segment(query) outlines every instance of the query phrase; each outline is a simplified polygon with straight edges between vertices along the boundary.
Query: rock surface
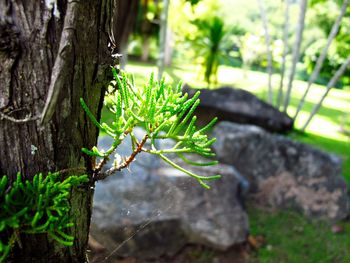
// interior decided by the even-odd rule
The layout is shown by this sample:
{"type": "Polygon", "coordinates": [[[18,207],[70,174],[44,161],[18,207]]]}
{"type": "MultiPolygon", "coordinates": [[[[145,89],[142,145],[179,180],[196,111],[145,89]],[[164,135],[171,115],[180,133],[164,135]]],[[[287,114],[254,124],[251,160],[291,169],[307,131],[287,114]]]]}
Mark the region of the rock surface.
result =
{"type": "Polygon", "coordinates": [[[256,126],[236,124],[222,121],[214,130],[213,134],[219,140],[213,145],[218,158],[221,162],[234,165],[238,171],[247,177],[251,184],[251,190],[254,194],[256,202],[276,208],[292,208],[303,211],[307,215],[314,218],[322,218],[334,220],[342,219],[349,215],[349,207],[348,186],[341,174],[342,168],[342,160],[337,156],[320,151],[308,145],[293,141],[284,137],[271,134],[256,126]]]}
{"type": "MultiPolygon", "coordinates": [[[[201,94],[200,96],[201,102],[195,114],[198,116],[201,123],[206,123],[216,116],[222,121],[230,121],[238,123],[253,124],[264,128],[267,130],[274,132],[285,132],[290,131],[293,127],[293,120],[287,115],[277,110],[277,109],[261,100],[249,92],[244,90],[230,87],[223,87],[215,90],[201,89],[201,94]]],[[[185,86],[184,92],[188,92],[191,97],[197,90],[185,86]]]]}
{"type": "MultiPolygon", "coordinates": [[[[96,184],[91,230],[91,235],[110,252],[111,257],[121,257],[157,258],[161,256],[172,256],[187,244],[202,244],[217,249],[225,250],[231,246],[245,241],[248,233],[248,221],[247,216],[242,206],[242,191],[246,186],[247,182],[230,166],[221,164],[213,167],[196,167],[195,172],[205,175],[222,174],[224,178],[211,183],[212,188],[208,190],[201,187],[195,180],[168,166],[152,156],[142,153],[130,167],[131,172],[125,170],[96,184]]],[[[119,154],[126,155],[130,146],[129,142],[119,147],[119,154]]],[[[109,145],[109,137],[104,137],[99,141],[100,146],[109,145]]]]}

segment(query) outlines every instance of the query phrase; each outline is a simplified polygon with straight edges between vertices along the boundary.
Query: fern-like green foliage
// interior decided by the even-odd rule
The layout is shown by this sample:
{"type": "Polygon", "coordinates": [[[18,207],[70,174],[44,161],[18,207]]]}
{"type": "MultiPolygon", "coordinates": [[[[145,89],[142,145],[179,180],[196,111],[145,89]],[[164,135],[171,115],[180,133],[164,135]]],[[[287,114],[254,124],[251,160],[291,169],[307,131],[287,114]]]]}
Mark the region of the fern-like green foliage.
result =
{"type": "Polygon", "coordinates": [[[126,136],[130,136],[133,143],[133,154],[122,162],[119,160],[115,160],[115,166],[105,173],[109,175],[128,166],[134,158],[137,153],[144,152],[157,155],[166,162],[172,166],[195,178],[204,188],[210,188],[206,182],[220,178],[220,174],[207,177],[195,174],[181,167],[166,156],[168,154],[176,154],[186,162],[192,165],[216,165],[217,161],[211,161],[204,163],[197,163],[190,160],[185,156],[189,154],[195,154],[208,158],[215,156],[210,147],[215,141],[215,139],[209,139],[206,133],[215,123],[217,119],[213,119],[208,125],[199,129],[195,126],[197,117],[192,115],[200,102],[199,97],[199,90],[192,98],[188,98],[188,94],[183,94],[181,82],[175,88],[166,84],[163,80],[159,82],[154,80],[153,74],[151,75],[148,83],[142,88],[135,87],[133,78],[122,71],[118,76],[116,69],[112,68],[114,78],[110,86],[114,91],[111,98],[112,103],[109,106],[109,110],[114,114],[114,120],[111,124],[103,123],[99,123],[89,109],[83,99],[81,99],[81,104],[86,113],[95,125],[102,131],[113,138],[114,142],[108,150],[104,152],[95,147],[91,149],[82,148],[82,151],[88,155],[104,158],[96,169],[96,179],[101,178],[98,173],[101,173],[101,167],[109,158],[126,136]],[[158,149],[156,141],[164,139],[172,139],[178,142],[172,148],[166,149],[158,149]],[[142,127],[145,131],[145,135],[140,142],[135,136],[132,130],[137,126],[142,127]],[[151,146],[148,150],[144,146],[147,140],[151,141],[151,146]]]}
{"type": "Polygon", "coordinates": [[[47,233],[53,239],[64,245],[69,246],[73,244],[74,237],[66,233],[67,228],[71,227],[74,224],[70,221],[69,214],[70,207],[69,200],[71,188],[88,181],[87,175],[79,176],[70,176],[62,181],[60,173],[50,173],[44,178],[42,174],[35,175],[32,181],[24,180],[19,172],[15,181],[11,185],[7,176],[3,176],[0,181],[0,262],[4,262],[12,247],[16,241],[20,243],[19,236],[20,233],[36,234],[43,233],[47,233]]]}

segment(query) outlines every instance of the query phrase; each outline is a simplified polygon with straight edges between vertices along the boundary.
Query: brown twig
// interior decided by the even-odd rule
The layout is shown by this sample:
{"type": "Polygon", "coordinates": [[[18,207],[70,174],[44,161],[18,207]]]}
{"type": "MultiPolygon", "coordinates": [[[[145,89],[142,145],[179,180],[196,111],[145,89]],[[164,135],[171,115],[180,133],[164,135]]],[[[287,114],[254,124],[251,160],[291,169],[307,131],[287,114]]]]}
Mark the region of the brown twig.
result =
{"type": "MultiPolygon", "coordinates": [[[[109,155],[108,155],[104,157],[96,167],[93,172],[93,177],[97,176],[100,172],[105,164],[109,161],[109,155]]],[[[125,131],[122,139],[120,140],[123,140],[130,132],[130,130],[126,130],[128,131],[125,131]]],[[[117,148],[115,147],[112,152],[117,148]]]]}
{"type": "Polygon", "coordinates": [[[134,160],[137,154],[138,154],[143,151],[143,147],[146,142],[148,138],[148,137],[147,133],[139,143],[137,143],[137,147],[125,161],[121,164],[106,171],[107,172],[95,174],[94,179],[94,181],[102,180],[109,176],[115,172],[117,171],[121,171],[123,169],[128,167],[134,160]]]}
{"type": "Polygon", "coordinates": [[[108,161],[109,160],[109,156],[105,156],[99,163],[94,170],[94,175],[96,174],[100,174],[99,173],[103,167],[108,161]]]}

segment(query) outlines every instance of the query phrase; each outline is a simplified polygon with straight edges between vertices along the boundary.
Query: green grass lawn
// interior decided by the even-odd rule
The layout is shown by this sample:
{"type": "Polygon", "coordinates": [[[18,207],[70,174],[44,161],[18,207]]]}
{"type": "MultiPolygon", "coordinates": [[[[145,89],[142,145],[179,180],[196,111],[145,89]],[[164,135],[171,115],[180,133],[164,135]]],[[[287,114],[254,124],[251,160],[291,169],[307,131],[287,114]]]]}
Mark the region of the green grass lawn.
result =
{"type": "MultiPolygon", "coordinates": [[[[350,262],[350,222],[341,222],[345,233],[333,234],[329,223],[321,222],[311,222],[300,214],[293,212],[268,212],[253,208],[247,208],[250,219],[251,235],[263,235],[267,243],[252,256],[253,261],[264,262],[350,262]]],[[[328,152],[334,153],[344,158],[344,177],[350,183],[350,138],[339,132],[339,125],[346,112],[350,112],[350,88],[346,87],[342,90],[332,90],[329,95],[319,113],[313,120],[304,134],[297,131],[307,117],[309,112],[325,90],[323,86],[314,85],[310,94],[306,101],[304,108],[295,124],[296,130],[288,135],[293,139],[306,143],[311,144],[328,152]]],[[[238,68],[223,67],[219,68],[218,76],[219,86],[227,85],[248,90],[262,99],[266,99],[266,91],[267,75],[263,73],[254,71],[244,71],[238,68]]],[[[200,69],[192,65],[168,68],[165,73],[166,80],[171,83],[177,82],[181,79],[192,87],[199,88],[206,87],[206,83],[200,80],[200,69]]],[[[151,72],[157,73],[156,66],[132,62],[126,68],[128,72],[134,74],[137,85],[142,86],[147,80],[151,72]]],[[[292,117],[305,86],[305,82],[296,80],[294,84],[294,88],[290,107],[288,112],[292,117]]],[[[273,75],[273,83],[277,88],[279,81],[279,76],[273,75]]],[[[349,119],[345,128],[350,129],[349,119]]]]}
{"type": "Polygon", "coordinates": [[[253,236],[263,236],[266,242],[252,257],[253,261],[264,262],[323,263],[329,262],[340,263],[345,263],[350,262],[350,222],[342,222],[338,224],[343,228],[343,232],[337,234],[333,233],[330,224],[323,222],[311,222],[299,214],[292,212],[271,212],[269,213],[256,209],[249,208],[248,211],[250,223],[250,231],[253,236]]]}

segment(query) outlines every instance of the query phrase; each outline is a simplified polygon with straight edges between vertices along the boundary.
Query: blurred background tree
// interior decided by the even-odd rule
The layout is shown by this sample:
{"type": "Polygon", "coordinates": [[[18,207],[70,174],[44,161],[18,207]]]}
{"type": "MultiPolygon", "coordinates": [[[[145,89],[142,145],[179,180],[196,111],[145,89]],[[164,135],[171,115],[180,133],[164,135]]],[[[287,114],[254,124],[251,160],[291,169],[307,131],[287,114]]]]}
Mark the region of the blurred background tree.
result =
{"type": "Polygon", "coordinates": [[[129,48],[128,52],[132,54],[134,57],[138,57],[141,61],[145,62],[151,59],[156,59],[157,46],[157,42],[159,31],[159,22],[161,10],[160,11],[159,1],[145,0],[141,0],[139,6],[136,19],[136,24],[133,32],[129,40],[129,48]]]}
{"type": "MultiPolygon", "coordinates": [[[[309,81],[307,89],[301,97],[296,111],[291,113],[296,120],[313,83],[326,85],[349,56],[350,50],[350,15],[347,1],[326,1],[322,0],[302,1],[287,0],[283,1],[261,0],[247,0],[243,6],[238,0],[232,0],[229,5],[226,0],[176,0],[170,1],[169,13],[167,17],[167,31],[163,47],[159,48],[160,21],[160,16],[164,6],[163,1],[140,0],[136,26],[129,43],[129,53],[142,61],[155,61],[160,55],[164,56],[165,66],[169,66],[174,61],[176,65],[190,64],[195,66],[198,80],[205,80],[207,86],[217,85],[217,73],[220,65],[235,67],[241,67],[246,70],[267,71],[267,93],[266,97],[269,103],[281,108],[287,113],[290,109],[290,101],[294,93],[299,93],[300,88],[294,85],[294,79],[309,81]],[[347,10],[342,16],[341,9],[347,10]],[[278,74],[279,84],[275,83],[278,74]],[[326,55],[323,60],[322,49],[326,55]],[[340,26],[334,28],[338,21],[340,26]]],[[[342,75],[336,83],[336,88],[341,88],[350,83],[349,68],[342,75]]]]}
{"type": "MultiPolygon", "coordinates": [[[[317,0],[311,2],[309,23],[322,32],[322,38],[310,45],[305,51],[305,67],[308,74],[311,74],[316,62],[317,57],[319,56],[322,49],[325,45],[327,37],[331,31],[332,27],[339,15],[339,10],[342,3],[341,1],[315,1],[317,0]]],[[[338,32],[327,54],[324,64],[320,73],[320,76],[315,83],[326,84],[340,66],[350,54],[350,9],[348,8],[343,18],[338,32]]],[[[341,77],[340,82],[337,87],[341,88],[342,85],[350,84],[350,70],[348,69],[345,74],[341,77]]]]}
{"type": "Polygon", "coordinates": [[[191,35],[188,36],[188,40],[193,44],[192,46],[199,61],[202,65],[204,73],[204,78],[207,83],[209,88],[212,81],[217,82],[217,76],[218,66],[225,63],[226,61],[229,62],[229,52],[232,47],[230,40],[228,39],[230,31],[225,26],[224,22],[221,18],[217,16],[207,17],[201,20],[194,20],[192,23],[196,26],[198,31],[195,36],[191,35]]]}

